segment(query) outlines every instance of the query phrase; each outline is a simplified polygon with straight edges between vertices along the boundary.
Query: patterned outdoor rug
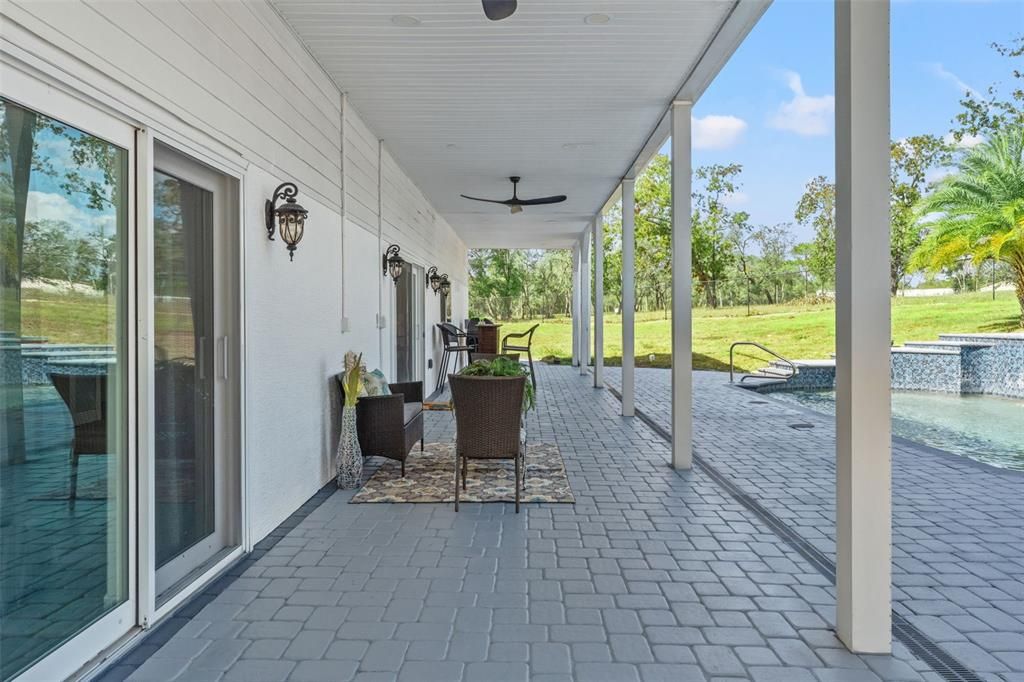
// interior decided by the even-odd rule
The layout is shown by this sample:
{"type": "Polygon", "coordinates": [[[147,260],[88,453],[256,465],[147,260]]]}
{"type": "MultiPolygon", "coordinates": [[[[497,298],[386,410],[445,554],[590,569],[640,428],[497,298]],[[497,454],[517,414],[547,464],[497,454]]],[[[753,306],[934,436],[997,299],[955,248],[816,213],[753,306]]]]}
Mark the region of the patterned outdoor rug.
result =
{"type": "MultiPolygon", "coordinates": [[[[406,462],[406,475],[403,479],[400,474],[400,463],[387,459],[352,499],[350,503],[437,503],[454,501],[454,443],[428,443],[423,454],[416,447],[406,462]]],[[[525,490],[521,495],[521,503],[574,503],[575,499],[570,487],[562,458],[557,446],[548,444],[527,445],[525,483],[525,490]]],[[[470,460],[469,464],[466,490],[460,492],[460,502],[514,502],[515,490],[514,462],[510,460],[494,460],[490,461],[470,460]]]]}

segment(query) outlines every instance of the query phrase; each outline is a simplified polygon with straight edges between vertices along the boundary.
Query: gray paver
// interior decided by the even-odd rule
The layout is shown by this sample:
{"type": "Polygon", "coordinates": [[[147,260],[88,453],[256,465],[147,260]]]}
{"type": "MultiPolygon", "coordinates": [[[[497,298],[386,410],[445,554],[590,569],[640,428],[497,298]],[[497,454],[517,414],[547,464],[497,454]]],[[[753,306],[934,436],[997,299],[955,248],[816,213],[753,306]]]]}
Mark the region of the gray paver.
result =
{"type": "MultiPolygon", "coordinates": [[[[576,499],[576,505],[528,505],[516,516],[508,504],[466,504],[457,515],[449,505],[373,504],[350,505],[351,491],[336,491],[215,600],[201,627],[184,628],[137,671],[131,679],[204,679],[215,671],[195,663],[208,646],[210,667],[223,646],[224,680],[468,680],[700,680],[723,676],[814,682],[821,671],[869,672],[885,679],[922,680],[923,665],[901,650],[897,656],[861,657],[843,653],[828,630],[833,588],[783,542],[700,471],[679,474],[666,466],[668,451],[663,441],[640,421],[618,417],[618,402],[569,367],[540,367],[539,409],[528,417],[529,440],[558,444],[576,499]],[[832,658],[813,652],[828,649],[832,658]]],[[[1000,629],[988,622],[1017,621],[1015,610],[971,608],[960,616],[978,624],[973,633],[1024,631],[1000,629]]],[[[450,413],[426,414],[427,440],[450,440],[454,431],[450,413]]],[[[997,596],[1006,603],[1014,588],[999,587],[997,596]]],[[[982,580],[957,589],[985,589],[990,583],[982,580]]],[[[956,592],[965,603],[984,594],[956,592]]],[[[1008,570],[1000,570],[1002,584],[1015,582],[1008,570]]],[[[795,519],[813,528],[817,517],[795,519]]],[[[943,598],[921,592],[921,601],[943,598]]],[[[724,445],[739,439],[722,434],[724,445]]],[[[1005,671],[1010,662],[993,658],[1005,671]]]]}

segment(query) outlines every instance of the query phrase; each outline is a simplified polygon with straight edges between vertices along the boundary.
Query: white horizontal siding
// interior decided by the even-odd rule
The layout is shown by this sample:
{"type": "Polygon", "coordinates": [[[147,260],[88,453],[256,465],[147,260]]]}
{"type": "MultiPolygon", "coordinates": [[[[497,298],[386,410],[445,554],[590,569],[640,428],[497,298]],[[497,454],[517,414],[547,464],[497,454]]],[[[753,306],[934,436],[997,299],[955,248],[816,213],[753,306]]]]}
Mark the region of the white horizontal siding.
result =
{"type": "Polygon", "coordinates": [[[346,212],[348,219],[373,232],[378,232],[379,196],[379,162],[378,139],[362,120],[357,112],[350,106],[346,108],[344,119],[344,163],[346,198],[346,212]]]}
{"type": "MultiPolygon", "coordinates": [[[[303,63],[270,41],[261,47],[271,54],[261,62],[240,58],[239,54],[252,54],[254,39],[240,29],[212,32],[194,12],[211,18],[222,6],[209,3],[103,1],[90,3],[75,1],[38,2],[11,0],[4,5],[3,14],[49,43],[103,73],[106,77],[139,94],[178,118],[238,151],[245,158],[294,180],[326,205],[338,208],[340,201],[340,95],[324,97],[319,82],[327,78],[307,53],[303,63]],[[296,84],[279,94],[270,83],[282,87],[285,80],[296,84]],[[308,93],[323,101],[313,106],[308,93]]],[[[254,22],[261,22],[243,2],[227,3],[231,13],[252,30],[254,22]]],[[[286,25],[278,18],[276,30],[292,38],[286,25]]]]}
{"type": "MultiPolygon", "coordinates": [[[[65,86],[204,159],[235,169],[242,181],[245,282],[247,495],[251,541],[258,541],[330,478],[337,423],[331,377],[341,369],[344,350],[364,351],[368,363],[389,367],[393,329],[377,329],[377,314],[390,310],[393,289],[380,270],[381,229],[412,261],[447,272],[455,283],[455,319],[465,316],[466,247],[389,154],[380,150],[377,135],[353,107],[343,107],[340,87],[327,76],[271,6],[264,2],[235,0],[166,0],[161,2],[56,0],[48,2],[10,0],[0,6],[4,27],[0,40],[7,61],[30,64],[65,86]],[[286,179],[298,184],[300,202],[310,210],[305,237],[290,263],[280,241],[267,241],[262,223],[263,200],[286,179]],[[347,318],[349,331],[342,333],[342,317],[347,318]]],[[[429,329],[439,321],[439,300],[427,292],[425,322],[429,329]]],[[[427,356],[439,358],[439,342],[428,332],[427,356]]],[[[428,393],[434,376],[427,370],[428,393]]]]}

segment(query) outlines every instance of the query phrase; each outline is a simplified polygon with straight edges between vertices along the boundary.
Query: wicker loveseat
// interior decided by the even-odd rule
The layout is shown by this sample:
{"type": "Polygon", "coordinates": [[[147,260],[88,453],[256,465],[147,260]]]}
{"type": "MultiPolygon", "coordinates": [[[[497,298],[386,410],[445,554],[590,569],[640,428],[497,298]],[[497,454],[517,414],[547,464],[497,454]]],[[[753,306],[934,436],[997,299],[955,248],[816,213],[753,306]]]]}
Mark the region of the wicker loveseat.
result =
{"type": "MultiPolygon", "coordinates": [[[[399,461],[401,465],[401,475],[405,477],[405,461],[418,440],[423,451],[424,421],[422,409],[423,397],[422,382],[390,383],[391,395],[360,397],[356,407],[357,434],[363,457],[380,456],[399,461]]],[[[344,375],[338,375],[339,389],[344,375]]]]}

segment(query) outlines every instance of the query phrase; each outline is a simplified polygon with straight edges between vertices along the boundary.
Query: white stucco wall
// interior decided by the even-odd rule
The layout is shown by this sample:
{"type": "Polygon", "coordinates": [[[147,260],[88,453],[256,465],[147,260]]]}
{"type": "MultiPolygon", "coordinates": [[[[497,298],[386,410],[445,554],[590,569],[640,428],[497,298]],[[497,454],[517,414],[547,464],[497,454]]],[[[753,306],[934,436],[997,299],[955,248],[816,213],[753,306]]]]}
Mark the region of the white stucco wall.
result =
{"type": "MultiPolygon", "coordinates": [[[[249,541],[257,542],[329,479],[334,441],[331,376],[340,370],[345,350],[363,351],[369,365],[391,367],[393,285],[380,272],[381,245],[396,241],[409,261],[448,273],[453,281],[454,319],[460,323],[467,310],[466,247],[379,142],[371,123],[362,120],[270,6],[263,1],[241,2],[153,3],[8,0],[1,6],[3,69],[18,68],[67,89],[202,160],[232,171],[241,179],[244,255],[246,492],[249,541]],[[263,201],[281,181],[297,183],[300,203],[310,210],[306,233],[292,264],[280,242],[266,240],[262,215],[263,201]],[[387,316],[387,328],[377,329],[377,313],[387,316]],[[350,330],[342,332],[343,314],[350,330]]],[[[440,304],[429,291],[425,297],[426,355],[437,365],[439,339],[434,330],[440,304]]],[[[428,393],[435,375],[427,368],[428,393]]]]}

